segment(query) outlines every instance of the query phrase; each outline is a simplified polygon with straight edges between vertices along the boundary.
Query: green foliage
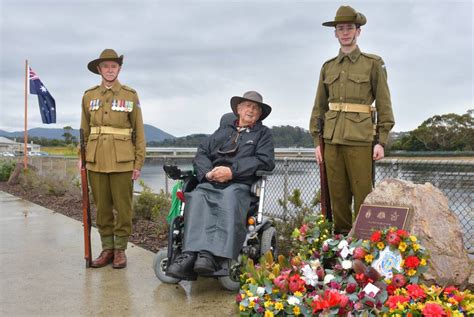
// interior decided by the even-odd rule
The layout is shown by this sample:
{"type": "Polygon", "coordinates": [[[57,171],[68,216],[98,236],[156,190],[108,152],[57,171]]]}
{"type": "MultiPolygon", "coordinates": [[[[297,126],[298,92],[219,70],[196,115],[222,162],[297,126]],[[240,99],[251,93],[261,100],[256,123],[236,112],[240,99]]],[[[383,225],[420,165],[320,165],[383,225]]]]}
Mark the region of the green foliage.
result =
{"type": "Polygon", "coordinates": [[[306,130],[300,127],[295,127],[287,125],[285,126],[274,126],[271,128],[274,141],[276,147],[306,147],[310,148],[314,147],[314,142],[308,130],[306,130]]]}
{"type": "Polygon", "coordinates": [[[143,189],[138,198],[134,202],[134,207],[133,205],[135,219],[143,219],[150,220],[166,224],[166,215],[167,215],[171,205],[171,197],[162,190],[157,194],[153,193],[150,187],[145,184],[142,179],[139,182],[143,189]]]}
{"type": "Polygon", "coordinates": [[[196,147],[208,137],[208,135],[206,134],[194,134],[190,135],[173,139],[167,139],[159,142],[157,141],[148,142],[147,144],[148,146],[163,147],[196,147]]]}
{"type": "Polygon", "coordinates": [[[33,190],[36,192],[46,195],[57,196],[62,196],[69,192],[70,194],[75,192],[79,195],[79,188],[75,184],[76,176],[67,177],[63,177],[58,174],[52,173],[45,175],[39,175],[34,167],[31,167],[19,174],[19,182],[24,189],[28,191],[33,190]]]}
{"type": "Polygon", "coordinates": [[[15,168],[16,166],[16,162],[12,160],[0,160],[0,181],[8,181],[9,178],[12,172],[15,168]]]}
{"type": "Polygon", "coordinates": [[[277,221],[276,224],[277,231],[279,235],[281,243],[279,245],[279,253],[285,255],[289,255],[292,245],[287,242],[292,241],[293,232],[295,228],[300,228],[308,217],[320,214],[316,207],[319,205],[320,199],[320,194],[318,191],[314,196],[310,205],[304,204],[301,198],[301,191],[298,189],[294,189],[292,193],[286,201],[279,199],[278,203],[286,210],[290,210],[293,215],[292,218],[285,214],[283,221],[277,221]]]}
{"type": "Polygon", "coordinates": [[[391,149],[394,150],[419,151],[472,151],[474,148],[474,110],[472,109],[461,115],[451,113],[440,115],[436,115],[426,120],[414,130],[407,133],[394,143],[391,149]]]}

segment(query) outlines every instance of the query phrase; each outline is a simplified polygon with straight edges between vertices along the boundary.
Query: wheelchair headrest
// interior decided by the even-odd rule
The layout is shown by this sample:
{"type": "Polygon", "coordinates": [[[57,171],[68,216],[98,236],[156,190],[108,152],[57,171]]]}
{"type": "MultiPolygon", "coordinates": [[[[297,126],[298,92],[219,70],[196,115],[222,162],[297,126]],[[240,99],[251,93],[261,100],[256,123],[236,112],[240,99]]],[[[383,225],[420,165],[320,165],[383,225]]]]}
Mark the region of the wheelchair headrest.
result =
{"type": "Polygon", "coordinates": [[[226,126],[228,125],[232,125],[237,120],[237,116],[232,112],[231,112],[224,114],[221,118],[220,122],[220,126],[221,128],[226,126]]]}

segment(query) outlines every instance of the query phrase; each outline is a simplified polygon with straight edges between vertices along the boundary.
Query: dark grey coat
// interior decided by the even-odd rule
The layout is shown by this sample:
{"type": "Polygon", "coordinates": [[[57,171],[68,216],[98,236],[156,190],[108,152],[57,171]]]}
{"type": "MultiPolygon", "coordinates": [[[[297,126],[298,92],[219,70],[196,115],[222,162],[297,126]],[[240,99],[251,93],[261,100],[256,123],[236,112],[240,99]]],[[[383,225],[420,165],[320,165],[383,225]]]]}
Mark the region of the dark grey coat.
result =
{"type": "Polygon", "coordinates": [[[227,258],[237,258],[246,236],[246,219],[250,204],[250,186],[257,178],[254,173],[258,170],[271,170],[275,167],[273,138],[270,130],[259,121],[252,127],[238,133],[234,122],[225,123],[199,146],[193,163],[197,177],[200,183],[194,191],[186,194],[184,245],[183,251],[199,252],[205,250],[210,252],[217,256],[227,258]],[[205,179],[205,174],[217,166],[227,166],[231,168],[233,177],[231,181],[224,184],[210,183],[205,179]],[[226,151],[237,148],[234,154],[219,154],[219,150],[226,151]]]}

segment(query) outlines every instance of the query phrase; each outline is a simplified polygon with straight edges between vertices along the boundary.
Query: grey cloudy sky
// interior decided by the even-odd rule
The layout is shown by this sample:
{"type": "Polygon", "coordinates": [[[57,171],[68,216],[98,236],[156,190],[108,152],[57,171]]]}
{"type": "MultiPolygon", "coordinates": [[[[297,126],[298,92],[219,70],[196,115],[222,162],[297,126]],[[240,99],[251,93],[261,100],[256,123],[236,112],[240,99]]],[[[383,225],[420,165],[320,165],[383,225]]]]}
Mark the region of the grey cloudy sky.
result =
{"type": "Polygon", "coordinates": [[[430,116],[452,112],[462,114],[473,107],[473,4],[471,0],[453,1],[277,1],[156,1],[139,0],[131,1],[0,0],[1,57],[0,84],[1,129],[12,131],[23,130],[24,62],[26,58],[56,100],[58,124],[42,125],[35,95],[29,97],[29,127],[79,127],[81,98],[84,90],[99,83],[101,79],[87,70],[87,63],[98,56],[103,48],[113,48],[125,56],[120,81],[138,90],[144,116],[144,121],[176,136],[214,132],[221,114],[230,111],[229,98],[249,90],[256,90],[262,93],[266,102],[273,106],[273,112],[265,122],[267,126],[282,125],[300,126],[307,129],[322,62],[338,54],[338,45],[331,28],[322,27],[321,23],[332,19],[339,5],[347,3],[366,15],[368,22],[363,28],[358,44],[363,51],[382,56],[386,64],[396,122],[395,131],[412,130],[430,116]]]}

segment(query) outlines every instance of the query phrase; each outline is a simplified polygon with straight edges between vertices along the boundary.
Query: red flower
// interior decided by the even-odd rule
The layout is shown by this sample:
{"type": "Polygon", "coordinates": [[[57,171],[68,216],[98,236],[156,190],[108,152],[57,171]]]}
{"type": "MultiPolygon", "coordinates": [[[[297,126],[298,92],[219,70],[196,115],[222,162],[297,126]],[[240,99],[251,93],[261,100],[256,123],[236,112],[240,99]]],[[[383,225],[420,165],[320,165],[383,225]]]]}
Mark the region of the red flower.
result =
{"type": "Polygon", "coordinates": [[[403,287],[406,283],[406,279],[404,275],[400,274],[395,274],[392,279],[392,283],[394,287],[399,288],[403,287]]]}
{"type": "Polygon", "coordinates": [[[355,283],[348,283],[348,284],[345,291],[346,291],[346,293],[350,294],[356,291],[357,287],[357,284],[355,283]]]}
{"type": "Polygon", "coordinates": [[[298,291],[303,292],[305,291],[305,281],[300,278],[299,274],[295,274],[289,278],[289,280],[288,287],[289,285],[289,290],[294,293],[298,291]]]}
{"type": "Polygon", "coordinates": [[[372,235],[370,239],[373,242],[379,242],[381,238],[381,232],[379,231],[375,231],[372,235]]]}
{"type": "Polygon", "coordinates": [[[436,303],[427,303],[422,311],[423,316],[426,317],[439,317],[446,316],[446,313],[442,307],[436,303]]]}
{"type": "Polygon", "coordinates": [[[241,294],[237,294],[236,298],[236,302],[239,303],[242,301],[242,297],[241,294]]]}
{"type": "Polygon", "coordinates": [[[402,303],[401,304],[409,302],[409,297],[400,295],[393,295],[395,296],[390,296],[386,302],[385,301],[385,306],[387,306],[391,309],[396,309],[398,303],[402,303]]]}
{"type": "Polygon", "coordinates": [[[449,286],[445,288],[444,291],[445,294],[449,294],[457,290],[456,287],[452,286],[449,286]]]}
{"type": "Polygon", "coordinates": [[[396,290],[396,288],[393,284],[389,284],[386,288],[387,292],[389,295],[393,295],[395,290],[396,290]]]}
{"type": "Polygon", "coordinates": [[[354,259],[358,259],[363,260],[365,256],[367,253],[365,249],[361,247],[356,247],[353,252],[353,257],[354,259]]]}
{"type": "Polygon", "coordinates": [[[409,296],[414,300],[424,299],[426,296],[426,295],[423,289],[417,284],[411,284],[406,287],[409,296]]]}
{"type": "Polygon", "coordinates": [[[404,230],[400,229],[399,228],[396,232],[398,236],[402,237],[400,238],[405,238],[409,236],[408,232],[404,230]]]}
{"type": "Polygon", "coordinates": [[[405,267],[412,268],[416,268],[420,264],[420,260],[415,256],[407,256],[409,257],[405,258],[405,262],[404,263],[405,267]]]}
{"type": "Polygon", "coordinates": [[[306,235],[307,229],[308,231],[308,226],[307,224],[303,224],[300,229],[301,236],[302,234],[303,236],[306,235]]]}
{"type": "Polygon", "coordinates": [[[387,242],[391,245],[396,246],[398,246],[401,240],[399,236],[396,232],[389,232],[386,237],[387,242]]]}
{"type": "Polygon", "coordinates": [[[313,313],[335,307],[340,304],[341,300],[341,296],[337,290],[335,290],[329,289],[325,291],[324,295],[318,295],[316,296],[311,304],[311,306],[313,309],[313,313]]]}

